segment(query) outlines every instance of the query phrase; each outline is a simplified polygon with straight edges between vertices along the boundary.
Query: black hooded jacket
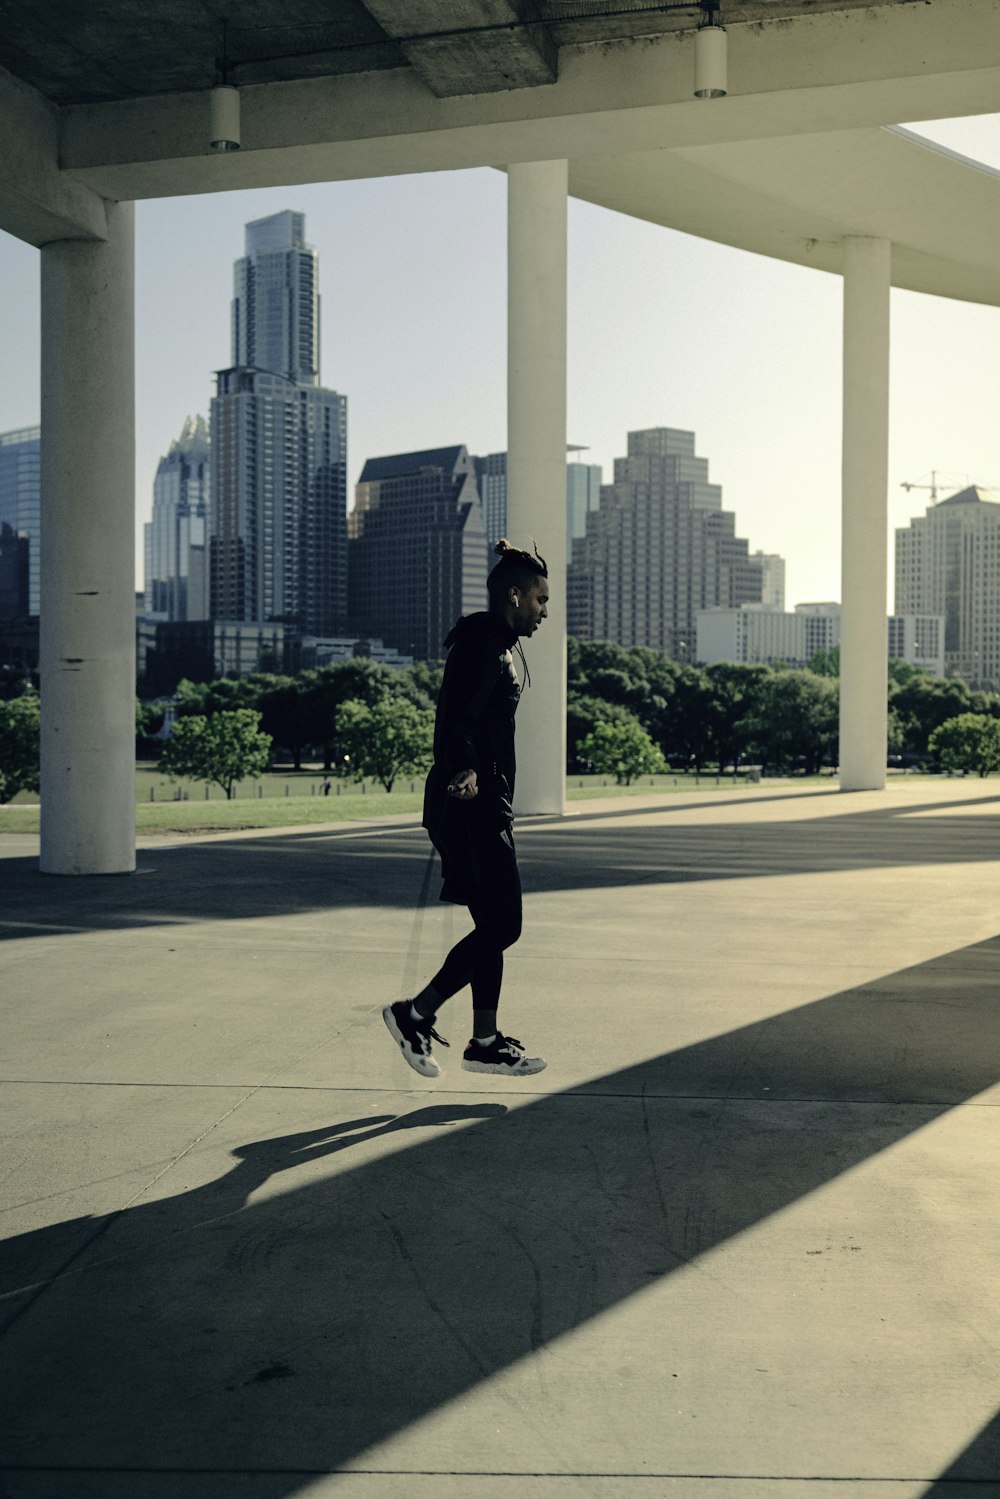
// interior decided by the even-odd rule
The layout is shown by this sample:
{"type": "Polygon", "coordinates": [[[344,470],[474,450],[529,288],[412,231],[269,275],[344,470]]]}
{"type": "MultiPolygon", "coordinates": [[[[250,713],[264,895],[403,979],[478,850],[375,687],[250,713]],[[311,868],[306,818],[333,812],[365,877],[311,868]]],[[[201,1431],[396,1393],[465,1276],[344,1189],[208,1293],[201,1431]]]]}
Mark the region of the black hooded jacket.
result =
{"type": "Polygon", "coordinates": [[[455,833],[461,834],[471,824],[483,827],[509,827],[513,820],[512,803],[515,779],[514,720],[520,689],[510,650],[518,637],[498,613],[480,612],[461,618],[443,642],[449,650],[437,706],[434,739],[434,761],[426,781],[423,824],[440,850],[456,844],[455,833]],[[469,768],[477,772],[478,795],[470,801],[458,802],[447,793],[450,777],[469,768]]]}

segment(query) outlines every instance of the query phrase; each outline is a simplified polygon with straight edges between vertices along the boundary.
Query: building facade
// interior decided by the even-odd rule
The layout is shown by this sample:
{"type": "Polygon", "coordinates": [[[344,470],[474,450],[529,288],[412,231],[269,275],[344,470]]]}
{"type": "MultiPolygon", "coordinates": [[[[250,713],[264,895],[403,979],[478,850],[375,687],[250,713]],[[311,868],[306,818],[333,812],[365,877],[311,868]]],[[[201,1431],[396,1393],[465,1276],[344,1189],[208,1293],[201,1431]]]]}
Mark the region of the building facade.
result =
{"type": "Polygon", "coordinates": [[[0,521],[0,621],[26,619],[29,615],[30,571],[30,543],[26,533],[16,531],[6,522],[0,521]]]}
{"type": "Polygon", "coordinates": [[[436,659],[444,656],[443,640],[459,616],[486,608],[487,542],[473,461],[463,445],[372,459],[365,463],[356,491],[356,505],[349,518],[349,617],[358,634],[379,634],[393,650],[418,659],[436,659]]]}
{"type": "Polygon", "coordinates": [[[1000,502],[984,490],[972,485],[933,506],[895,534],[895,610],[898,615],[942,616],[944,620],[944,665],[946,675],[962,677],[974,686],[993,687],[1000,683],[1000,502]]]}
{"type": "Polygon", "coordinates": [[[891,616],[888,622],[888,654],[891,659],[904,661],[939,676],[945,676],[945,621],[943,616],[933,615],[906,614],[891,616]]]}
{"type": "Polygon", "coordinates": [[[807,659],[806,621],[802,616],[766,607],[718,608],[698,611],[696,619],[696,662],[706,665],[724,661],[742,664],[770,664],[781,662],[797,667],[804,666],[807,659]]]}
{"type": "Polygon", "coordinates": [[[585,536],[574,539],[567,583],[568,633],[582,639],[604,639],[659,648],[678,660],[694,660],[696,647],[696,616],[699,610],[761,602],[763,583],[762,563],[750,556],[747,541],[735,536],[735,516],[722,509],[721,488],[708,482],[708,461],[695,455],[695,434],[675,429],[657,428],[628,433],[628,456],[615,460],[613,483],[602,487],[599,509],[588,514],[585,536]]]}
{"type": "Polygon", "coordinates": [[[212,495],[210,539],[210,612],[213,619],[282,623],[314,635],[338,634],[344,626],[347,604],[347,397],[319,385],[318,278],[315,253],[304,245],[304,216],[283,212],[247,226],[247,254],[236,265],[233,311],[233,367],[219,372],[212,407],[212,495]]]}
{"type": "Polygon", "coordinates": [[[220,676],[241,677],[259,672],[294,673],[300,666],[297,632],[288,633],[281,624],[238,621],[165,621],[140,615],[136,625],[136,661],[139,689],[146,697],[172,693],[182,677],[197,681],[209,681],[220,676]]]}
{"type": "Polygon", "coordinates": [[[805,625],[805,657],[807,661],[820,651],[830,651],[840,643],[841,604],[834,601],[800,603],[795,606],[795,614],[803,618],[805,625]]]}
{"type": "Polygon", "coordinates": [[[208,619],[209,601],[207,562],[207,534],[210,492],[210,444],[208,427],[203,417],[187,418],[180,434],[159,464],[154,482],[152,520],[144,527],[145,553],[145,612],[172,621],[208,619]]]}
{"type": "MultiPolygon", "coordinates": [[[[806,666],[819,650],[832,650],[840,644],[841,605],[837,602],[798,604],[792,614],[765,606],[699,611],[697,618],[697,661],[705,666],[721,661],[745,664],[774,664],[780,662],[795,666],[806,666]]],[[[944,619],[938,616],[892,616],[887,620],[888,657],[910,663],[936,675],[944,675],[944,619]]]]}
{"type": "Polygon", "coordinates": [[[768,554],[758,549],[752,555],[754,561],[759,561],[762,574],[762,604],[784,611],[786,594],[786,560],[778,554],[768,554]]]}
{"type": "MultiPolygon", "coordinates": [[[[473,458],[482,508],[488,548],[491,554],[496,542],[507,534],[507,455],[505,451],[473,458]]],[[[571,461],[567,465],[567,556],[571,555],[572,539],[585,534],[587,514],[599,507],[603,473],[600,466],[571,461]]],[[[539,549],[545,555],[544,538],[538,538],[539,549]]],[[[527,545],[526,540],[519,543],[513,538],[508,538],[515,544],[527,545]]]]}
{"type": "Polygon", "coordinates": [[[320,358],[318,268],[318,254],[305,243],[305,215],[290,211],[284,211],[245,225],[245,254],[234,264],[234,294],[232,304],[232,359],[234,366],[251,367],[281,373],[297,385],[316,385],[319,381],[320,358]]]}
{"type": "MultiPolygon", "coordinates": [[[[0,526],[6,525],[15,537],[27,542],[27,616],[38,616],[40,612],[40,427],[34,426],[0,434],[0,526]]],[[[16,564],[18,568],[23,568],[23,560],[16,564]]]]}

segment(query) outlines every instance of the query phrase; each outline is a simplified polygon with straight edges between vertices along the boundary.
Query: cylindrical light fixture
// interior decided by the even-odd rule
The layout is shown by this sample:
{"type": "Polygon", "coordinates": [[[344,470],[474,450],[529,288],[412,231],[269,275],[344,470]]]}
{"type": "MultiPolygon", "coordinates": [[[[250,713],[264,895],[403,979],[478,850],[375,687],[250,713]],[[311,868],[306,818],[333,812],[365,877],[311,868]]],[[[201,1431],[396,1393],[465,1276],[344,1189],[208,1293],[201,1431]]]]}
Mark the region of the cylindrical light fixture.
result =
{"type": "Polygon", "coordinates": [[[240,102],[238,89],[231,79],[232,63],[228,55],[228,21],[223,17],[221,55],[216,58],[216,82],[210,97],[209,149],[214,152],[228,152],[240,149],[241,142],[240,123],[240,102]]]}
{"type": "Polygon", "coordinates": [[[237,86],[227,82],[220,82],[212,89],[210,97],[210,114],[209,145],[212,152],[225,152],[238,150],[241,144],[240,125],[240,101],[237,86]]]}
{"type": "Polygon", "coordinates": [[[694,96],[701,98],[717,98],[725,96],[728,92],[727,49],[727,33],[717,22],[717,10],[709,9],[707,22],[695,33],[694,82],[694,96]]]}

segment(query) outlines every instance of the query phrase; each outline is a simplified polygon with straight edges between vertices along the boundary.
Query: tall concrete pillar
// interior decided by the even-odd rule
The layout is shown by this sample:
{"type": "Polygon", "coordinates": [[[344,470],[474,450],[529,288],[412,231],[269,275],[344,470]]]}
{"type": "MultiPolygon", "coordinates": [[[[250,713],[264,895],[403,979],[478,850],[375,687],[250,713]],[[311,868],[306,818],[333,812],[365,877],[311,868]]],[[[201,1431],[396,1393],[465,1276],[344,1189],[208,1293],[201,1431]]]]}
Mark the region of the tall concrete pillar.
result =
{"type": "Polygon", "coordinates": [[[108,237],[105,242],[57,241],[43,247],[41,274],[41,870],[51,874],[124,873],[135,868],[134,366],[134,205],[108,204],[108,237]]]}
{"type": "Polygon", "coordinates": [[[840,663],[840,787],[846,791],[880,789],[885,786],[887,749],[887,624],[888,440],[891,243],[883,238],[846,237],[843,246],[844,305],[842,523],[842,605],[840,663]]]}
{"type": "Polygon", "coordinates": [[[513,165],[508,168],[508,388],[507,535],[513,544],[531,549],[531,537],[548,563],[551,599],[548,618],[525,648],[532,684],[522,695],[517,717],[517,811],[521,813],[562,813],[565,809],[566,721],[566,516],[567,162],[553,161],[513,165]]]}

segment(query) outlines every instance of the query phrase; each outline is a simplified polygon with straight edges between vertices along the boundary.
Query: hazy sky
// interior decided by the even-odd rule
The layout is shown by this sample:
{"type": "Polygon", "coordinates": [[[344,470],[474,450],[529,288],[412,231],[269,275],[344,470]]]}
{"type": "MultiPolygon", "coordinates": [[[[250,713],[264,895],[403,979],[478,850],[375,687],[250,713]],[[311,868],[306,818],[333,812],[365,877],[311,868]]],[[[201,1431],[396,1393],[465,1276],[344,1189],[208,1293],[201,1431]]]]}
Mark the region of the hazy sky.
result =
{"type": "MultiPolygon", "coordinates": [[[[214,370],[228,365],[232,262],[243,252],[243,223],[283,208],[305,211],[307,240],[319,250],[322,305],[322,381],[348,396],[349,486],[368,456],[460,443],[479,454],[505,448],[506,177],[482,170],[144,202],[137,206],[137,530],[149,516],[155,467],[189,413],[208,413],[214,370]]],[[[719,246],[575,201],[569,219],[569,441],[590,446],[583,459],[603,465],[606,480],[630,429],[659,425],[691,429],[743,537],[787,558],[788,603],[839,598],[841,278],[719,246]]],[[[928,493],[900,488],[936,469],[957,487],[968,481],[1000,489],[1000,310],[893,291],[890,523],[902,525],[928,505],[928,493]]],[[[38,421],[38,252],[0,232],[0,432],[38,421]]],[[[914,127],[955,149],[1000,168],[1000,115],[914,127]]]]}

